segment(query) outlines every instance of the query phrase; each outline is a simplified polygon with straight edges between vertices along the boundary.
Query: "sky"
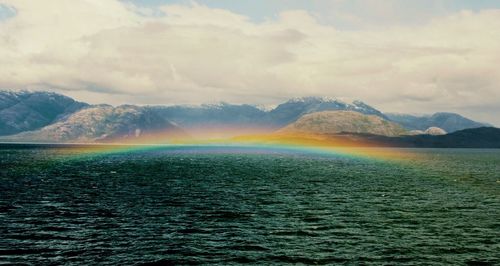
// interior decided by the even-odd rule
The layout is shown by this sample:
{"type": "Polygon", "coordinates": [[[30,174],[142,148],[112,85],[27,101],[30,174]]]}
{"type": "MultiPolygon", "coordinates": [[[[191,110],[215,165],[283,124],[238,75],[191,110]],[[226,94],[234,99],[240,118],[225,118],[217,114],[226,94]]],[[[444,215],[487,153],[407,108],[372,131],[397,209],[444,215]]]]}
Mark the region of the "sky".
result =
{"type": "Polygon", "coordinates": [[[221,102],[246,103],[270,107],[293,97],[326,96],[348,100],[359,99],[385,112],[412,113],[457,112],[470,118],[500,126],[500,0],[420,0],[256,0],[250,1],[216,0],[195,1],[179,0],[43,0],[0,0],[0,88],[16,90],[26,89],[55,91],[89,103],[132,104],[195,104],[221,102]]]}

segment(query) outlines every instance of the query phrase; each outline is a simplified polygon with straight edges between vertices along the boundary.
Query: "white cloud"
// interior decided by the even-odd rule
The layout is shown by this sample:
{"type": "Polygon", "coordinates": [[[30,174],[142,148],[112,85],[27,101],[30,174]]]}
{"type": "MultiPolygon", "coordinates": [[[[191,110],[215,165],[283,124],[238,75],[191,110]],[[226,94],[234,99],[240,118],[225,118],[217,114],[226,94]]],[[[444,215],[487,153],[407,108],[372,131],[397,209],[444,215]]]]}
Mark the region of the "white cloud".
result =
{"type": "Polygon", "coordinates": [[[319,23],[313,15],[301,10],[282,12],[276,19],[257,23],[242,15],[221,9],[214,9],[196,3],[189,6],[167,5],[155,10],[146,10],[114,0],[92,0],[78,1],[50,0],[44,1],[0,0],[1,4],[16,8],[16,16],[0,22],[0,86],[13,88],[40,87],[51,88],[90,102],[133,103],[199,103],[219,100],[263,104],[272,104],[289,97],[311,95],[322,95],[361,99],[383,110],[404,112],[463,111],[468,115],[500,123],[495,114],[485,115],[479,107],[500,105],[500,69],[497,65],[500,60],[500,11],[462,12],[434,19],[424,24],[349,31],[319,23]],[[148,16],[159,12],[165,15],[148,16]]]}

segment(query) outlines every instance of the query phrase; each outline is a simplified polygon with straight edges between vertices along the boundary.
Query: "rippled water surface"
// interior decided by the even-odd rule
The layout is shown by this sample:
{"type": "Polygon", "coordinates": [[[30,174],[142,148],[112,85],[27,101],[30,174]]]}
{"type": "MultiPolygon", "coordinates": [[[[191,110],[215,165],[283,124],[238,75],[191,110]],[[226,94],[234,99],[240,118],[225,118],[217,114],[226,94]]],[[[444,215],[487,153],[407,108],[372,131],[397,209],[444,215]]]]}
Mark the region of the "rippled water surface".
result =
{"type": "Polygon", "coordinates": [[[269,151],[247,148],[188,147],[135,149],[112,152],[95,151],[69,146],[0,145],[0,264],[131,265],[146,263],[157,264],[320,264],[495,265],[500,262],[500,150],[412,150],[419,158],[405,161],[367,159],[359,157],[275,150],[269,151]]]}

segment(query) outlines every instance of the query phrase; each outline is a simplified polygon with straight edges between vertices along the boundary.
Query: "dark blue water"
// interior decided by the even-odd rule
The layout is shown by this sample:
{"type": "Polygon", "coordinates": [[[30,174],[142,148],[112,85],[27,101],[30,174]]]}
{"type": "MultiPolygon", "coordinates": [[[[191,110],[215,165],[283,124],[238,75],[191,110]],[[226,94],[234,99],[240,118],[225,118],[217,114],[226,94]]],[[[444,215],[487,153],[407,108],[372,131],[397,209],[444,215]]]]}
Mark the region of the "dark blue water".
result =
{"type": "Polygon", "coordinates": [[[409,161],[384,161],[342,156],[276,150],[268,151],[233,148],[160,148],[111,153],[81,153],[81,147],[2,145],[0,151],[0,264],[54,265],[131,265],[147,263],[158,264],[271,264],[458,265],[494,265],[500,262],[500,150],[413,150],[419,158],[409,161]]]}

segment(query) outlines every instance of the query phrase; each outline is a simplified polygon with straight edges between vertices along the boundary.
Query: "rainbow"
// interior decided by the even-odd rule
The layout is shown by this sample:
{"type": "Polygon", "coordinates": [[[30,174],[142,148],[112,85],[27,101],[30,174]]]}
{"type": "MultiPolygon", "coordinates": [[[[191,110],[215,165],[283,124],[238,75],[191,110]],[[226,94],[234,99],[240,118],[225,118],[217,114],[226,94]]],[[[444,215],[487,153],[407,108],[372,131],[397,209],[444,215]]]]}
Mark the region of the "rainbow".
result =
{"type": "MultiPolygon", "coordinates": [[[[211,139],[179,139],[171,140],[170,143],[119,143],[97,144],[77,144],[68,146],[70,149],[60,149],[60,155],[67,155],[72,158],[88,156],[124,153],[145,152],[159,150],[180,153],[260,153],[264,154],[269,153],[300,153],[330,155],[345,157],[352,157],[386,161],[394,161],[409,162],[414,159],[419,155],[406,149],[381,147],[374,143],[365,142],[361,141],[343,138],[336,138],[331,136],[311,135],[302,135],[259,134],[254,135],[243,135],[229,138],[211,139]]],[[[153,142],[154,139],[148,140],[153,142]]]]}

